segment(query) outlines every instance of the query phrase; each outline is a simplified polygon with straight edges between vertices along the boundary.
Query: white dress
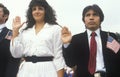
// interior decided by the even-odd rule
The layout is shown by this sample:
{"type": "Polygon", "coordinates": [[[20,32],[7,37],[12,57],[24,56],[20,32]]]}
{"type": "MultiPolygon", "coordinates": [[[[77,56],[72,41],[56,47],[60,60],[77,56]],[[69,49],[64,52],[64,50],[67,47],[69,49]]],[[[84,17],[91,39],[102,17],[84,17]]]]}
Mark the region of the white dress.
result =
{"type": "Polygon", "coordinates": [[[11,40],[11,44],[10,47],[11,53],[13,56],[14,57],[18,58],[24,56],[30,56],[34,55],[39,56],[54,56],[54,57],[53,61],[41,62],[34,63],[30,62],[23,61],[25,62],[21,63],[17,76],[18,77],[57,77],[57,71],[65,67],[65,63],[62,55],[62,49],[61,32],[61,28],[57,25],[49,25],[47,22],[38,34],[35,34],[35,25],[34,27],[27,30],[22,31],[19,35],[19,36],[14,39],[13,43],[13,45],[11,40]]]}

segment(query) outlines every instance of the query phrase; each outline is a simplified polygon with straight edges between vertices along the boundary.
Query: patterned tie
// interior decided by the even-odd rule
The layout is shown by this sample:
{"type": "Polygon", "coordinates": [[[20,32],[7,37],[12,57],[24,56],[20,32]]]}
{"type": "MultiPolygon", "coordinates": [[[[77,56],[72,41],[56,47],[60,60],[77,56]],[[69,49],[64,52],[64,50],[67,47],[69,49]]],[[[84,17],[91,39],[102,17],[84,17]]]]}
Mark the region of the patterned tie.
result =
{"type": "Polygon", "coordinates": [[[95,38],[96,33],[94,32],[92,32],[91,37],[90,45],[90,49],[89,62],[88,69],[91,74],[94,74],[95,73],[96,65],[96,56],[97,46],[95,38]]]}

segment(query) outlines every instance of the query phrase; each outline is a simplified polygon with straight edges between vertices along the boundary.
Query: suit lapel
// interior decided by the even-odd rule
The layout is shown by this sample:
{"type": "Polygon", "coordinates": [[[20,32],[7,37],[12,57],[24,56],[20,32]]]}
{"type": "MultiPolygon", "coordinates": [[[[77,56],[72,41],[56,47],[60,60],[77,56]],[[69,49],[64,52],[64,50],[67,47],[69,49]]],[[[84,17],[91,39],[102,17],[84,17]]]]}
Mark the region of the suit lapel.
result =
{"type": "Polygon", "coordinates": [[[100,31],[101,39],[102,43],[102,47],[103,53],[106,51],[106,47],[107,39],[107,33],[102,31],[100,31]]]}
{"type": "Polygon", "coordinates": [[[88,38],[87,31],[84,32],[84,37],[85,43],[87,48],[85,49],[88,49],[87,51],[89,51],[89,47],[89,43],[88,38]]]}
{"type": "Polygon", "coordinates": [[[100,31],[101,38],[102,46],[103,56],[105,68],[106,66],[106,61],[107,61],[106,57],[107,51],[106,47],[107,39],[107,33],[102,31],[100,31]]]}
{"type": "Polygon", "coordinates": [[[83,51],[87,51],[85,52],[87,61],[89,59],[89,55],[90,51],[89,48],[89,44],[87,32],[86,30],[83,34],[82,38],[83,38],[85,39],[81,41],[84,43],[81,44],[85,44],[82,46],[85,46],[83,51]]]}
{"type": "Polygon", "coordinates": [[[0,34],[0,42],[4,39],[6,35],[9,30],[5,27],[4,27],[0,34]]]}

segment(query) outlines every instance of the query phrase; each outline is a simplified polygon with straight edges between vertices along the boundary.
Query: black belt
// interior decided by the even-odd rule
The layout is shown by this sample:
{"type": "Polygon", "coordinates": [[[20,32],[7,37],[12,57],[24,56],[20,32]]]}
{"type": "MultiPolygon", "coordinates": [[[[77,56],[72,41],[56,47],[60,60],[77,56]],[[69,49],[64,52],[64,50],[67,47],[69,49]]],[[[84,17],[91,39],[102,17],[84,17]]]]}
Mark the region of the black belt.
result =
{"type": "Polygon", "coordinates": [[[106,72],[104,71],[98,71],[94,73],[94,77],[106,77],[106,72]]]}
{"type": "Polygon", "coordinates": [[[40,57],[34,56],[28,56],[23,58],[26,60],[24,61],[36,63],[37,62],[52,61],[53,60],[53,56],[44,56],[40,57]]]}

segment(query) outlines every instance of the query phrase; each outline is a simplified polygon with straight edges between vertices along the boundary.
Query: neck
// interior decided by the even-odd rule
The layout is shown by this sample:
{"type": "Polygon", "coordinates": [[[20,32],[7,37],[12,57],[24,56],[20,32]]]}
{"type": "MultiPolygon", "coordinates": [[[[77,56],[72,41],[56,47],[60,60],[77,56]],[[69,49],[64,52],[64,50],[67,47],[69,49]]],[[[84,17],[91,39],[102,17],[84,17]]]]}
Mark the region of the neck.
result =
{"type": "Polygon", "coordinates": [[[35,28],[36,34],[42,29],[45,23],[46,22],[38,22],[35,24],[35,28]]]}
{"type": "Polygon", "coordinates": [[[6,22],[0,22],[0,24],[4,24],[6,22]]]}
{"type": "Polygon", "coordinates": [[[45,22],[36,22],[35,24],[35,28],[39,28],[44,26],[45,22]]]}

